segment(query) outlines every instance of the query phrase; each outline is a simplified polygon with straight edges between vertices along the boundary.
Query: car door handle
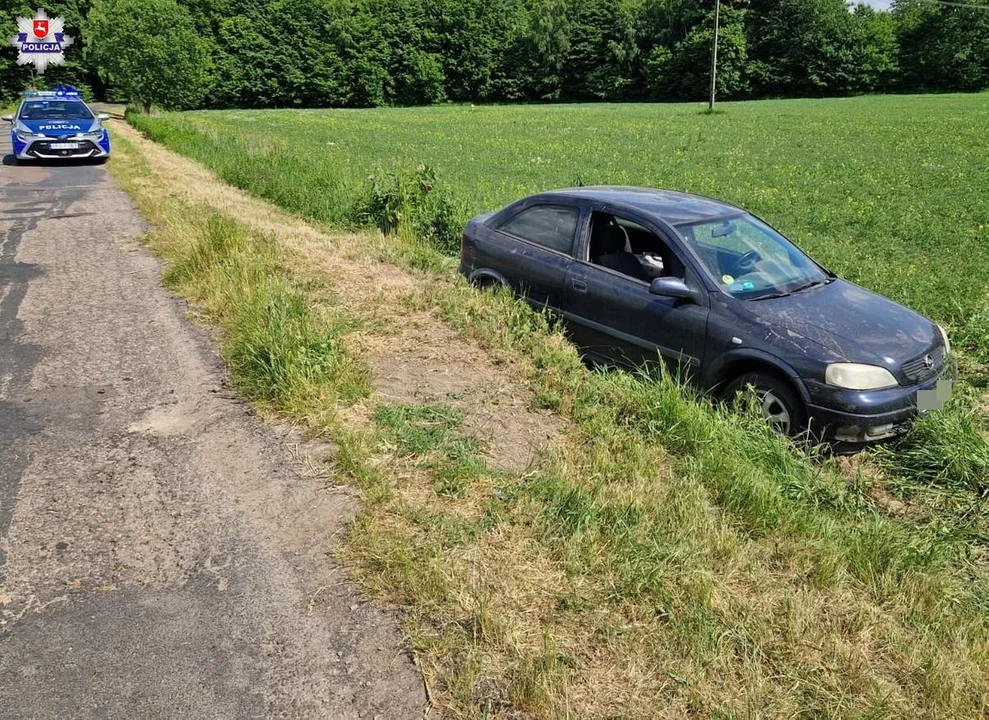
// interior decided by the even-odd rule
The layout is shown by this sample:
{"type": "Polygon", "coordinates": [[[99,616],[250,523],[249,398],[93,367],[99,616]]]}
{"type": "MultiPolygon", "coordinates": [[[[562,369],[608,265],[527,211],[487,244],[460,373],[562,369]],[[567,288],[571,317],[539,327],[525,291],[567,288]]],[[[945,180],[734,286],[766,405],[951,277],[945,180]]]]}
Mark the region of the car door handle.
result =
{"type": "Polygon", "coordinates": [[[571,285],[573,290],[580,293],[587,293],[587,286],[585,282],[577,279],[571,279],[571,285]]]}

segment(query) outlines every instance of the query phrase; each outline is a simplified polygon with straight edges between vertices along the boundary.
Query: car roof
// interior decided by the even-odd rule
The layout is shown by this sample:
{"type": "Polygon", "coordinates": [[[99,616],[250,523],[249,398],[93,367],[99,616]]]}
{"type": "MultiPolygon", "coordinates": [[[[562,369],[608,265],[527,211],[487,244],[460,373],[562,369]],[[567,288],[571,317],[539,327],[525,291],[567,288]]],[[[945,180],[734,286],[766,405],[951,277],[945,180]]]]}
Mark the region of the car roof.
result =
{"type": "Polygon", "coordinates": [[[604,202],[656,216],[668,223],[674,225],[697,222],[739,215],[747,211],[736,206],[710,198],[671,190],[624,186],[587,186],[562,189],[541,193],[535,197],[565,196],[587,200],[604,202]]]}

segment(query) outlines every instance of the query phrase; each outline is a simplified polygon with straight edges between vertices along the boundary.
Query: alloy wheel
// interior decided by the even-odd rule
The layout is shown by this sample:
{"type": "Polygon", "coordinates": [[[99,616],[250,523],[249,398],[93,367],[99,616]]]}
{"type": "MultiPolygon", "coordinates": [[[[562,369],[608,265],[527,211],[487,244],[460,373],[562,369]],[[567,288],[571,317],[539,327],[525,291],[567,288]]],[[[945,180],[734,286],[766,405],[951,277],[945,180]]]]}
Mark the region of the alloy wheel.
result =
{"type": "Polygon", "coordinates": [[[761,408],[764,416],[769,424],[777,431],[784,435],[790,434],[792,420],[790,411],[785,401],[771,390],[766,390],[761,393],[761,408]]]}

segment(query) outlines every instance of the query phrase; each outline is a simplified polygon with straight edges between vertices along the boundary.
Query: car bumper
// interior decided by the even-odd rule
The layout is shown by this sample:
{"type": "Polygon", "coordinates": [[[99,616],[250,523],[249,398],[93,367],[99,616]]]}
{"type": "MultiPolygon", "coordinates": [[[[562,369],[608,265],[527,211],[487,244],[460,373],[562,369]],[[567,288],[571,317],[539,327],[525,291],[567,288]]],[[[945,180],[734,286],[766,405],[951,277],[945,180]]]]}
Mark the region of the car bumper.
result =
{"type": "Polygon", "coordinates": [[[96,140],[61,140],[53,138],[38,138],[25,142],[14,138],[13,143],[14,155],[21,160],[56,160],[87,159],[105,157],[110,156],[110,147],[109,138],[104,134],[103,138],[96,140]],[[75,144],[75,148],[52,147],[53,142],[56,145],[75,144]]]}
{"type": "Polygon", "coordinates": [[[807,408],[811,431],[824,439],[851,444],[864,444],[881,441],[904,434],[918,414],[928,411],[918,409],[918,393],[929,401],[920,403],[921,408],[936,396],[935,405],[943,405],[951,391],[951,385],[957,378],[957,365],[949,358],[937,376],[917,385],[906,387],[901,386],[877,391],[859,391],[845,390],[813,381],[805,381],[810,399],[807,408]]]}

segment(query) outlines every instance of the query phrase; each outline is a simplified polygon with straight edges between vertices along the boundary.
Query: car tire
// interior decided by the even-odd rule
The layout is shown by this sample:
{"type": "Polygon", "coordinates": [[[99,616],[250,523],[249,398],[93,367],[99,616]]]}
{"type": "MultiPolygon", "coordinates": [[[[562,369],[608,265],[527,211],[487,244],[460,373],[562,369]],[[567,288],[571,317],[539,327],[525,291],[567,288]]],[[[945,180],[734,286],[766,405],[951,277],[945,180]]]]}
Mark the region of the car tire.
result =
{"type": "Polygon", "coordinates": [[[739,401],[739,391],[743,391],[741,398],[745,398],[745,389],[751,387],[755,392],[757,401],[768,423],[782,434],[791,438],[803,432],[806,426],[806,409],[801,399],[787,382],[769,373],[756,371],[743,374],[728,384],[721,397],[727,402],[734,405],[739,401]]]}
{"type": "Polygon", "coordinates": [[[474,278],[469,281],[480,291],[501,292],[508,292],[510,289],[506,283],[494,277],[487,275],[483,275],[474,278]]]}

